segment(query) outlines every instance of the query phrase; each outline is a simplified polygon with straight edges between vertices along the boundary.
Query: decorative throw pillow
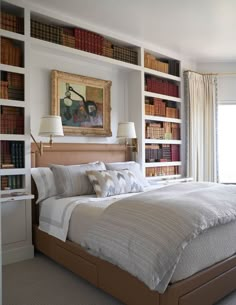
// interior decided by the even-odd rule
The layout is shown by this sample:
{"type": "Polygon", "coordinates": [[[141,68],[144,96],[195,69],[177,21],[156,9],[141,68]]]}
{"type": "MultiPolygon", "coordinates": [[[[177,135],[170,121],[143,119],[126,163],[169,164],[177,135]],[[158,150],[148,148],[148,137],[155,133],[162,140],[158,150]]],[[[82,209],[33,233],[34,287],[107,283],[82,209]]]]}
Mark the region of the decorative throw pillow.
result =
{"type": "Polygon", "coordinates": [[[31,173],[36,185],[38,193],[38,198],[36,202],[37,203],[41,202],[41,201],[53,196],[57,196],[57,191],[53,173],[50,169],[51,168],[44,167],[40,167],[38,168],[31,168],[31,173]]]}
{"type": "Polygon", "coordinates": [[[86,174],[86,171],[91,170],[105,170],[105,166],[103,162],[94,162],[92,163],[66,166],[62,165],[51,165],[50,167],[54,175],[55,180],[58,194],[62,197],[68,197],[82,195],[90,194],[94,194],[94,190],[86,174]]]}
{"type": "Polygon", "coordinates": [[[138,163],[133,161],[129,161],[127,162],[121,162],[105,163],[106,169],[111,170],[120,170],[127,169],[134,173],[137,178],[144,188],[145,187],[150,185],[146,178],[144,176],[142,172],[141,173],[140,164],[138,163]]]}
{"type": "Polygon", "coordinates": [[[107,197],[120,194],[136,192],[140,192],[143,191],[143,188],[139,181],[136,177],[134,173],[128,170],[112,170],[96,171],[87,171],[87,174],[91,183],[92,183],[94,190],[96,193],[97,197],[107,197]]]}

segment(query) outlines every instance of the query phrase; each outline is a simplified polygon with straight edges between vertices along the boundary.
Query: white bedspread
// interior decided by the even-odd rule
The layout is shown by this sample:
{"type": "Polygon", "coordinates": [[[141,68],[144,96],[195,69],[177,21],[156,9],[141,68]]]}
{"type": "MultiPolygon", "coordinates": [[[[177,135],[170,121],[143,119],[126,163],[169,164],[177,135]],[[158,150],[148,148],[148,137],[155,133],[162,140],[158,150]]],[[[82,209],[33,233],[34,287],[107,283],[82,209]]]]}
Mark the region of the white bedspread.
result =
{"type": "Polygon", "coordinates": [[[82,245],[90,249],[93,254],[108,260],[126,270],[144,282],[151,289],[163,293],[167,286],[173,274],[177,264],[185,247],[196,237],[207,229],[221,224],[225,224],[236,219],[236,187],[206,183],[187,183],[167,187],[141,195],[131,197],[113,204],[107,208],[94,226],[88,232],[83,240],[82,245]]]}

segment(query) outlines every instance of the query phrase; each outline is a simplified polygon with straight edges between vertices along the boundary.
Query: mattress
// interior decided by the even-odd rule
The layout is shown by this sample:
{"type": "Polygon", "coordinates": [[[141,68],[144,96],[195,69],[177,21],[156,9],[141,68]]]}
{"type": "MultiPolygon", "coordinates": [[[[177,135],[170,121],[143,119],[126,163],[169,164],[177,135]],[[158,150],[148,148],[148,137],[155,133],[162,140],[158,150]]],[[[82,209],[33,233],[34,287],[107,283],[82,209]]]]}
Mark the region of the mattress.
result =
{"type": "MultiPolygon", "coordinates": [[[[183,253],[172,277],[172,283],[182,280],[216,263],[233,255],[236,251],[236,221],[210,229],[199,236],[188,245],[183,253]]],[[[101,201],[94,201],[84,202],[77,205],[72,213],[69,226],[68,235],[68,239],[76,243],[80,244],[84,236],[89,229],[96,221],[103,212],[115,199],[114,198],[108,199],[101,201]]]]}

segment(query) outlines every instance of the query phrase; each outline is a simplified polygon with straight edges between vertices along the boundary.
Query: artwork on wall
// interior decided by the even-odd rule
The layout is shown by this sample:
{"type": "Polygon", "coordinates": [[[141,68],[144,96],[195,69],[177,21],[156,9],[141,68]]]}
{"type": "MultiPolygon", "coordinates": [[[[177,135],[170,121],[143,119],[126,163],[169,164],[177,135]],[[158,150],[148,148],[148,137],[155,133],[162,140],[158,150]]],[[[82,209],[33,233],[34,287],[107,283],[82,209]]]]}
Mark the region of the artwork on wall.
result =
{"type": "Polygon", "coordinates": [[[52,79],[52,96],[51,113],[54,115],[60,115],[62,119],[62,123],[65,135],[96,136],[111,136],[110,115],[111,115],[110,96],[111,81],[104,80],[67,73],[55,70],[53,70],[51,75],[52,79]]]}

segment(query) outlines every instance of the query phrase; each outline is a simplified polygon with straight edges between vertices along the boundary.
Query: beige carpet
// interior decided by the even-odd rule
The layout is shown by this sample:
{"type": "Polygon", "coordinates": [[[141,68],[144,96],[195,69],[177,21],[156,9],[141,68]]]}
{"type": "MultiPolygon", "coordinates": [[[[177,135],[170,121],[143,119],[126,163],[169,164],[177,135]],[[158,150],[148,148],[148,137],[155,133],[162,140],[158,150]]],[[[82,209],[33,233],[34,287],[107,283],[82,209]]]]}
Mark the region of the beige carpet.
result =
{"type": "MultiPolygon", "coordinates": [[[[34,259],[29,260],[22,262],[9,265],[3,267],[3,305],[123,305],[123,304],[100,290],[97,289],[69,271],[60,266],[41,254],[37,254],[34,259]]],[[[236,292],[217,304],[218,305],[236,305],[236,292]]]]}

